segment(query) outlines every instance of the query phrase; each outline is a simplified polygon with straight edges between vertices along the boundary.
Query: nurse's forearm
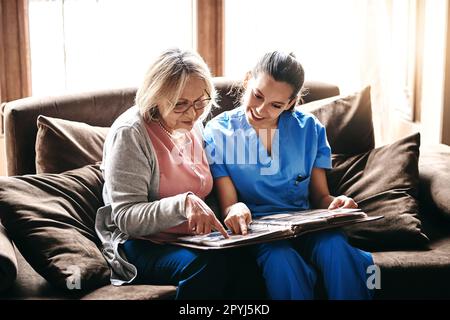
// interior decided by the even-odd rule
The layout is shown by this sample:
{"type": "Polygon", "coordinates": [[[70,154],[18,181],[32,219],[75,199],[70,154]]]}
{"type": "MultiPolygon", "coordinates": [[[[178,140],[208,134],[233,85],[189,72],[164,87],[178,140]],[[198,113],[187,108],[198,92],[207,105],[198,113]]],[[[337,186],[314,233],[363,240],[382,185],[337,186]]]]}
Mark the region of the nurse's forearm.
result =
{"type": "Polygon", "coordinates": [[[335,197],[334,197],[330,195],[324,195],[318,200],[315,206],[316,208],[321,209],[327,209],[331,203],[333,201],[335,197]]]}
{"type": "Polygon", "coordinates": [[[225,219],[228,214],[230,207],[231,207],[238,202],[237,192],[232,181],[229,177],[222,177],[215,180],[215,185],[220,205],[222,216],[225,219]]]}

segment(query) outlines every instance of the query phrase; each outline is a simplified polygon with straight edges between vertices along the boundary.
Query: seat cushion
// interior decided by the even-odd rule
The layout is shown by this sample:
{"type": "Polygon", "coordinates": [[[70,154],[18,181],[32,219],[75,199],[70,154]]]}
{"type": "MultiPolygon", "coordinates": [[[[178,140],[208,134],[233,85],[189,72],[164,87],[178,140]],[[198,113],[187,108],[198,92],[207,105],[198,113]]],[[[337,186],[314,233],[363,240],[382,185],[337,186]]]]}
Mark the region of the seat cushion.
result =
{"type": "Polygon", "coordinates": [[[81,298],[83,300],[143,300],[174,299],[176,292],[176,286],[148,285],[130,285],[118,286],[108,285],[95,290],[81,298]]]}
{"type": "Polygon", "coordinates": [[[102,286],[109,283],[110,270],[98,247],[99,242],[95,232],[94,225],[97,208],[103,205],[102,196],[103,177],[98,165],[91,165],[59,174],[41,174],[10,177],[0,177],[0,205],[1,219],[11,238],[30,265],[42,276],[53,285],[64,290],[72,289],[89,290],[102,286]]]}
{"type": "Polygon", "coordinates": [[[78,168],[101,161],[103,146],[109,128],[103,127],[92,126],[85,123],[43,116],[42,115],[37,118],[38,130],[36,140],[36,173],[60,173],[69,170],[78,168]]]}
{"type": "Polygon", "coordinates": [[[66,290],[61,290],[54,286],[53,286],[34,270],[24,258],[20,252],[16,248],[16,253],[18,268],[18,272],[17,277],[11,288],[0,295],[0,299],[11,299],[15,300],[32,299],[30,300],[39,299],[52,300],[67,299],[71,298],[75,295],[80,294],[77,289],[70,292],[66,290]]]}
{"type": "Polygon", "coordinates": [[[353,198],[358,203],[359,207],[369,215],[384,215],[383,219],[375,221],[353,225],[344,228],[348,235],[352,244],[370,251],[387,250],[396,250],[408,248],[422,248],[426,246],[429,240],[422,230],[419,218],[418,185],[419,187],[418,164],[420,137],[418,133],[402,139],[392,144],[381,147],[362,154],[353,156],[345,155],[333,155],[333,169],[327,172],[328,183],[330,187],[331,194],[336,196],[343,194],[353,198]]]}
{"type": "Polygon", "coordinates": [[[86,293],[78,290],[61,290],[53,286],[32,269],[30,265],[26,262],[20,252],[16,251],[19,272],[16,280],[11,289],[1,294],[0,292],[0,299],[42,299],[51,300],[72,299],[95,300],[142,300],[165,299],[173,299],[176,292],[176,287],[172,286],[154,285],[126,285],[118,287],[110,285],[103,286],[86,293]]]}
{"type": "Polygon", "coordinates": [[[382,299],[450,299],[450,288],[447,279],[450,279],[450,235],[446,237],[430,243],[430,250],[393,251],[377,252],[373,253],[374,263],[380,267],[380,290],[376,290],[375,298],[382,299]]]}

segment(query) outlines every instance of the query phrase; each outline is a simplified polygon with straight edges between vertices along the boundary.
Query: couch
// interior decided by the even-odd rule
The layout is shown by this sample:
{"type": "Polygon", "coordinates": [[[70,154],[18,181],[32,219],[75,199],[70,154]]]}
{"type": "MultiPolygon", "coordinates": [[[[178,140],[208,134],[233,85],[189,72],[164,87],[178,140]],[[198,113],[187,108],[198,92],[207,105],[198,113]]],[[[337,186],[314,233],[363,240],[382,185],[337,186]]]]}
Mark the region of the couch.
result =
{"type": "MultiPolygon", "coordinates": [[[[395,299],[450,298],[450,177],[444,173],[450,171],[450,147],[444,145],[420,146],[420,156],[416,167],[418,171],[417,192],[409,196],[418,202],[417,225],[426,236],[426,245],[408,247],[408,240],[400,247],[381,246],[372,250],[375,263],[380,269],[380,288],[374,296],[378,299],[395,299]]],[[[0,203],[7,201],[4,195],[16,182],[39,178],[48,168],[45,157],[36,153],[45,147],[36,145],[40,139],[37,120],[40,115],[74,121],[92,126],[106,128],[125,110],[132,105],[136,89],[129,88],[66,95],[42,98],[32,97],[6,103],[3,107],[8,177],[0,178],[0,203]]],[[[0,219],[6,227],[0,226],[0,298],[9,299],[172,299],[176,290],[174,286],[152,285],[132,285],[116,287],[102,281],[86,290],[66,290],[53,283],[52,277],[31,266],[30,249],[24,250],[19,238],[18,231],[10,221],[14,212],[6,214],[2,211],[11,209],[3,204],[0,207],[0,219]]],[[[333,152],[355,154],[360,153],[366,154],[374,148],[373,129],[369,130],[366,125],[361,125],[361,115],[356,115],[362,133],[350,131],[346,133],[346,137],[332,143],[333,152]],[[357,139],[369,141],[367,146],[358,151],[357,139]]],[[[309,104],[313,109],[320,104],[332,108],[339,91],[336,86],[319,82],[307,82],[303,102],[306,108],[309,104]]],[[[238,82],[223,78],[215,78],[215,84],[220,96],[220,108],[212,110],[213,115],[234,107],[238,82]]],[[[342,175],[329,177],[331,183],[336,184],[336,188],[342,188],[342,175]]],[[[84,158],[86,163],[94,162],[88,149],[84,158]]],[[[49,179],[57,179],[60,173],[54,170],[49,179]]],[[[380,235],[380,243],[390,237],[388,233],[380,235]]],[[[70,161],[77,155],[70,155],[66,162],[71,170],[70,161]]],[[[370,96],[360,97],[358,101],[366,99],[370,108],[370,96]]],[[[371,124],[371,113],[363,120],[371,124]]],[[[336,136],[343,132],[334,131],[330,127],[330,132],[336,136]]],[[[342,122],[346,121],[347,114],[343,114],[342,122]]],[[[348,100],[344,99],[340,101],[346,106],[348,100]]],[[[63,153],[67,152],[63,149],[53,151],[63,153]]],[[[215,202],[213,194],[211,202],[213,207],[215,202]]],[[[89,142],[90,146],[100,142],[89,142]]],[[[90,239],[97,245],[96,239],[90,239]]],[[[320,109],[317,115],[321,117],[320,109]]]]}

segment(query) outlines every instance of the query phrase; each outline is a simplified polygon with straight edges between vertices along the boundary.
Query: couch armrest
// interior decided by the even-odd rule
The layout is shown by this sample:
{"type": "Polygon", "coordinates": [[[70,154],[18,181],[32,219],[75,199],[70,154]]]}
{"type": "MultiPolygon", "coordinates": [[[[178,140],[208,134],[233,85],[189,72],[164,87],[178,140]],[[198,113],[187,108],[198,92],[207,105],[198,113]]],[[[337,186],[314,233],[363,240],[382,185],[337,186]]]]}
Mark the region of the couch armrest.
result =
{"type": "Polygon", "coordinates": [[[97,91],[65,94],[45,97],[30,97],[8,102],[2,106],[4,122],[7,172],[9,176],[36,173],[35,166],[35,146],[37,131],[37,117],[41,115],[86,123],[94,126],[109,127],[119,115],[133,105],[136,88],[123,88],[121,89],[101,90],[97,91]]]}
{"type": "Polygon", "coordinates": [[[438,213],[450,221],[450,146],[439,144],[434,145],[425,145],[420,148],[419,168],[420,186],[421,199],[432,202],[434,206],[438,209],[438,213]]]}
{"type": "Polygon", "coordinates": [[[17,261],[14,248],[12,243],[8,237],[4,228],[0,223],[0,292],[7,290],[14,282],[16,278],[17,274],[17,261]]]}

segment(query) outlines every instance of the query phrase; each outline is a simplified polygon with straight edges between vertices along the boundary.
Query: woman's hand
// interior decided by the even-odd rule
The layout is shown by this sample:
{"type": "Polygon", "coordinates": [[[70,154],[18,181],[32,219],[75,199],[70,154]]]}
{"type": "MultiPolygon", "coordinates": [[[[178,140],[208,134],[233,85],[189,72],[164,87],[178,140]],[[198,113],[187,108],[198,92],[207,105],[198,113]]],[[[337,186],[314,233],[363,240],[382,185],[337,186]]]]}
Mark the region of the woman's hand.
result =
{"type": "Polygon", "coordinates": [[[229,237],[227,232],[220,222],[216,217],[213,211],[206,205],[202,199],[193,194],[189,194],[186,198],[185,209],[186,207],[186,217],[188,221],[188,227],[193,233],[198,234],[205,234],[210,233],[212,229],[219,231],[225,238],[229,237]]]}
{"type": "Polygon", "coordinates": [[[246,235],[248,232],[248,226],[252,220],[251,214],[249,208],[243,203],[239,202],[230,206],[227,210],[227,215],[224,221],[226,226],[235,234],[239,234],[246,235]]]}
{"type": "Polygon", "coordinates": [[[334,199],[330,204],[328,208],[330,210],[336,209],[339,208],[358,208],[358,206],[356,202],[351,198],[344,195],[340,195],[340,196],[334,198],[334,199]]]}
{"type": "Polygon", "coordinates": [[[188,235],[194,234],[194,232],[193,231],[189,229],[189,225],[187,221],[185,221],[180,224],[176,226],[169,228],[163,231],[165,233],[175,234],[188,235]]]}

